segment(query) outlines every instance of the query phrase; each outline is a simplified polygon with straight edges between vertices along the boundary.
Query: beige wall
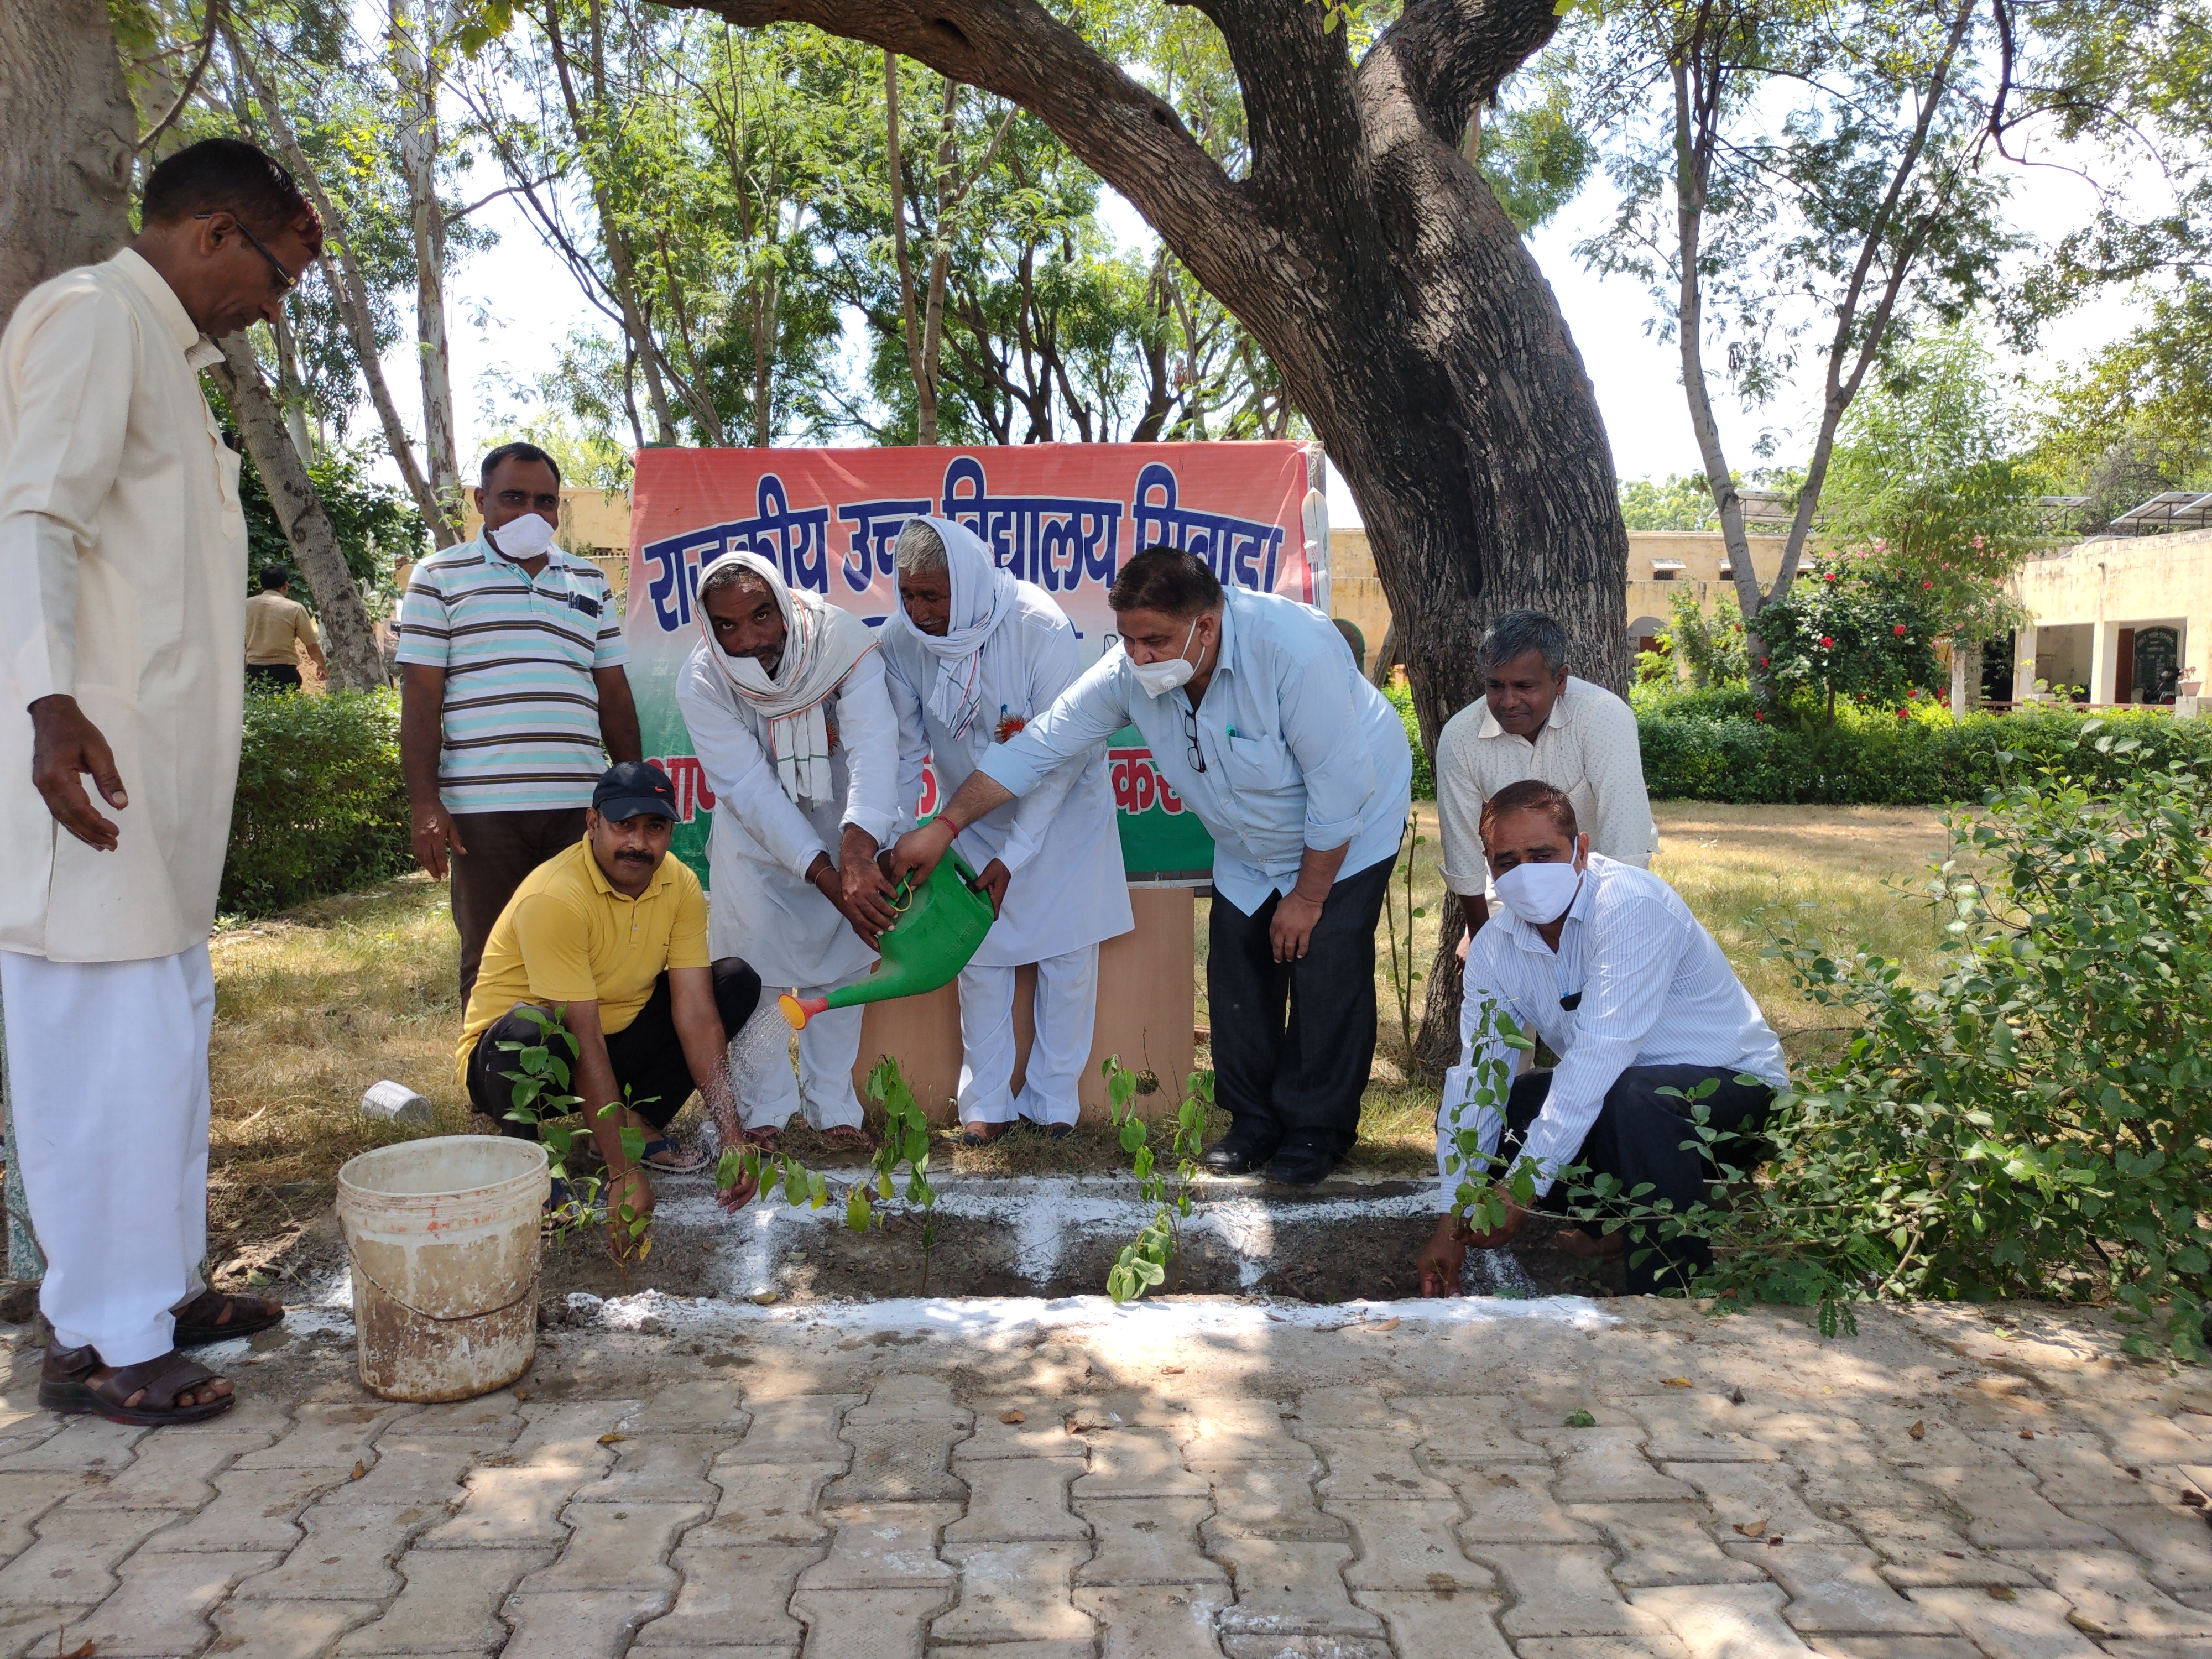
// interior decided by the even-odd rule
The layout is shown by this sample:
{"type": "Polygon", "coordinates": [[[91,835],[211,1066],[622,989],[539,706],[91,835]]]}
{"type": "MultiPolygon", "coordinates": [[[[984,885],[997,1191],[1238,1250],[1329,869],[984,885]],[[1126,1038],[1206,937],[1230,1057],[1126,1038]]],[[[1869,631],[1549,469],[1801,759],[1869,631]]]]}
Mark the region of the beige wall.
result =
{"type": "MultiPolygon", "coordinates": [[[[2180,635],[2179,666],[2203,669],[2208,646],[2212,647],[2212,531],[2192,531],[2158,536],[2094,539],[2027,565],[2015,586],[2016,595],[2036,620],[2035,627],[2020,631],[2015,647],[2015,685],[2022,691],[2038,678],[2051,683],[2087,684],[2092,703],[2112,703],[2124,689],[2116,685],[2120,630],[2159,626],[2173,627],[2180,635]]],[[[2185,671],[2183,681],[2203,678],[2185,671]]]]}
{"type": "MultiPolygon", "coordinates": [[[[562,486],[562,506],[556,533],[558,544],[570,553],[590,557],[601,566],[618,600],[626,595],[629,542],[630,500],[628,491],[562,486]]],[[[471,505],[465,517],[463,536],[473,538],[482,524],[482,516],[471,505]]]]}

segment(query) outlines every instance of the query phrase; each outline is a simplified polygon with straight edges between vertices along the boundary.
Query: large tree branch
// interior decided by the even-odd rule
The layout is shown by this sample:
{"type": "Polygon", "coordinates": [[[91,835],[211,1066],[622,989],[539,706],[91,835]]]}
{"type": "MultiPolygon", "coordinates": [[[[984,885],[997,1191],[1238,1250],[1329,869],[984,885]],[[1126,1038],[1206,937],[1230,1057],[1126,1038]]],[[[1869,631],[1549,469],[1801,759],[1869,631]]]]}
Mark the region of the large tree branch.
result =
{"type": "Polygon", "coordinates": [[[1380,72],[1384,58],[1430,131],[1448,145],[1460,149],[1474,113],[1492,98],[1506,78],[1552,37],[1559,22],[1556,6],[1543,0],[1413,0],[1360,66],[1363,78],[1380,72]]]}

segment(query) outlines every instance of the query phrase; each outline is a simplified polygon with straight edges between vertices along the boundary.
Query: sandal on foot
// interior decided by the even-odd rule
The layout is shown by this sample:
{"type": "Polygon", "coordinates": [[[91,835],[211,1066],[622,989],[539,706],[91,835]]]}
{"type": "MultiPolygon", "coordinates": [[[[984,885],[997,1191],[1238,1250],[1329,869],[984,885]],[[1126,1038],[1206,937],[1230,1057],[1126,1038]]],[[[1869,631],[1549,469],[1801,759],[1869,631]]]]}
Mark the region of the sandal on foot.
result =
{"type": "Polygon", "coordinates": [[[977,1121],[963,1126],[958,1143],[964,1147],[981,1147],[994,1142],[1006,1133],[1010,1126],[1004,1123],[977,1121]]]}
{"type": "Polygon", "coordinates": [[[676,1175],[693,1173],[705,1167],[709,1159],[702,1147],[679,1147],[670,1137],[665,1134],[645,1141],[639,1160],[649,1170],[656,1173],[676,1175]]]}
{"type": "Polygon", "coordinates": [[[821,1139],[826,1146],[834,1151],[875,1152],[881,1146],[877,1138],[861,1127],[847,1125],[832,1127],[821,1132],[821,1139]]]}
{"type": "Polygon", "coordinates": [[[108,1420],[134,1426],[155,1426],[203,1421],[228,1411],[237,1400],[234,1394],[209,1396],[191,1406],[178,1405],[177,1397],[185,1392],[203,1392],[202,1385],[223,1380],[199,1363],[173,1350],[147,1361],[114,1369],[105,1381],[94,1382],[88,1372],[84,1383],[90,1410],[108,1420]]]}
{"type": "Polygon", "coordinates": [[[261,1297],[225,1294],[208,1288],[174,1312],[175,1327],[172,1345],[178,1349],[206,1345],[248,1335],[282,1324],[287,1313],[282,1304],[261,1297]]]}
{"type": "Polygon", "coordinates": [[[95,1349],[89,1345],[78,1347],[48,1346],[42,1367],[37,1400],[41,1407],[66,1414],[82,1413],[94,1409],[87,1377],[101,1364],[95,1349]]]}

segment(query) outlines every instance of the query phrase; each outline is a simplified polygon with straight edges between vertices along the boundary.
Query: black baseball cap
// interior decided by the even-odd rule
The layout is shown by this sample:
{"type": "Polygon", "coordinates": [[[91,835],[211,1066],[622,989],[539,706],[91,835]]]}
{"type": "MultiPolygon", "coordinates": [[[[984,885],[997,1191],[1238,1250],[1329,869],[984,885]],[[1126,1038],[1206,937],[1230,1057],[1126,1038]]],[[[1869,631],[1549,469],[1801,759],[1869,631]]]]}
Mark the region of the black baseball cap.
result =
{"type": "Polygon", "coordinates": [[[641,815],[654,815],[675,821],[678,816],[675,787],[666,774],[650,762],[620,763],[606,769],[594,788],[592,806],[601,818],[618,823],[641,815]]]}

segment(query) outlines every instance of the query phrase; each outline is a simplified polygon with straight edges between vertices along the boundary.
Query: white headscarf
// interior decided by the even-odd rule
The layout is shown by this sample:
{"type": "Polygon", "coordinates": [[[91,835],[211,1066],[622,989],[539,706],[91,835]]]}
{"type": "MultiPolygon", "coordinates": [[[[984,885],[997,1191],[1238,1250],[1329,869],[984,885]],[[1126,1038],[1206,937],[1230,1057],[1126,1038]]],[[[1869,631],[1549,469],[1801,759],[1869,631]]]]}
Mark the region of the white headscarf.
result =
{"type": "Polygon", "coordinates": [[[773,676],[754,657],[729,655],[716,640],[703,604],[696,606],[707,654],[737,694],[768,726],[769,748],[784,791],[794,803],[830,801],[836,797],[830,763],[830,737],[823,706],[877,641],[865,623],[812,593],[791,592],[774,563],[750,552],[720,555],[701,571],[701,587],[715,571],[738,566],[764,582],[782,614],[787,629],[786,648],[773,676]]]}
{"type": "Polygon", "coordinates": [[[957,737],[965,735],[979,711],[981,696],[980,653],[987,640],[1018,604],[1018,585],[1013,574],[998,567],[984,544],[966,527],[948,520],[924,515],[919,520],[934,529],[945,548],[951,596],[946,634],[939,637],[922,631],[907,614],[902,597],[896,603],[897,623],[936,660],[939,668],[925,700],[929,713],[957,737]]]}

